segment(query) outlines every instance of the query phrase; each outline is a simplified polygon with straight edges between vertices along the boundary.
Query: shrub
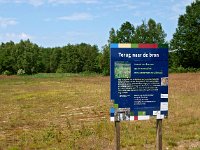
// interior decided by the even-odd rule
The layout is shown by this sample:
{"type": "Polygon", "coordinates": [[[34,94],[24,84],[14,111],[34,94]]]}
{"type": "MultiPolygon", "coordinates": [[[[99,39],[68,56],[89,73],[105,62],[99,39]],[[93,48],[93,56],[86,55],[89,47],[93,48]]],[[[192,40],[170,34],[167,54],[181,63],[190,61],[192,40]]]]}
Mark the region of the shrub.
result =
{"type": "Polygon", "coordinates": [[[109,76],[110,74],[109,70],[108,69],[104,69],[103,72],[104,77],[105,76],[109,76]]]}
{"type": "Polygon", "coordinates": [[[3,72],[3,75],[7,75],[8,76],[13,74],[9,71],[7,70],[3,72]]]}
{"type": "Polygon", "coordinates": [[[64,70],[62,68],[58,68],[56,71],[56,73],[64,73],[64,70]]]}
{"type": "Polygon", "coordinates": [[[21,69],[20,68],[17,72],[17,75],[24,75],[25,74],[25,70],[21,69]]]}
{"type": "Polygon", "coordinates": [[[194,72],[199,72],[200,70],[200,68],[185,68],[181,66],[177,67],[173,67],[169,68],[169,73],[181,73],[194,72]]]}
{"type": "Polygon", "coordinates": [[[184,73],[188,72],[187,69],[183,68],[185,67],[180,66],[178,67],[177,68],[177,72],[180,73],[184,73]]]}

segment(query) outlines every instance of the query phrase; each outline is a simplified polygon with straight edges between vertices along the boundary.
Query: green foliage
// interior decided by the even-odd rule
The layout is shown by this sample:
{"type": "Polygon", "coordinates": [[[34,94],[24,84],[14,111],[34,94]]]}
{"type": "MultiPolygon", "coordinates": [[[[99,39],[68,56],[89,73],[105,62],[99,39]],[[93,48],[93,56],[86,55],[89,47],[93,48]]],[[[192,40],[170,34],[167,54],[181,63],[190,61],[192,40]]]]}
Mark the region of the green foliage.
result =
{"type": "MultiPolygon", "coordinates": [[[[110,75],[110,55],[109,44],[104,46],[101,53],[96,45],[91,45],[83,43],[74,45],[69,44],[63,47],[47,48],[43,48],[33,43],[28,40],[24,41],[22,40],[16,44],[13,42],[2,43],[0,46],[0,73],[3,73],[7,70],[11,74],[20,74],[50,73],[69,73],[92,72],[101,73],[104,75],[110,75]]],[[[150,19],[147,24],[143,22],[142,25],[135,27],[130,22],[126,22],[122,24],[118,31],[112,28],[110,32],[109,43],[145,43],[145,42],[162,44],[165,43],[165,34],[160,23],[156,24],[156,22],[152,19],[150,19]]]]}
{"type": "Polygon", "coordinates": [[[64,73],[64,70],[62,68],[58,68],[56,71],[56,73],[64,73]]]}
{"type": "Polygon", "coordinates": [[[122,24],[119,30],[116,31],[117,38],[120,43],[133,43],[134,41],[135,28],[134,27],[130,22],[126,22],[122,24]]]}
{"type": "Polygon", "coordinates": [[[16,147],[9,147],[8,150],[20,150],[20,148],[16,147]]]}
{"type": "Polygon", "coordinates": [[[186,73],[187,71],[187,69],[183,68],[184,67],[180,66],[178,67],[177,67],[176,71],[179,73],[186,73]]]}
{"type": "Polygon", "coordinates": [[[162,27],[161,23],[157,23],[156,25],[156,23],[153,19],[149,19],[148,23],[146,23],[143,21],[142,25],[141,25],[136,28],[135,35],[135,42],[138,43],[153,43],[162,44],[166,44],[165,38],[166,36],[166,34],[162,28],[162,27]]]}
{"type": "Polygon", "coordinates": [[[110,74],[110,50],[108,45],[105,45],[103,48],[103,53],[99,59],[99,64],[100,70],[102,70],[103,75],[107,76],[108,75],[110,74]]]}
{"type": "Polygon", "coordinates": [[[3,72],[3,75],[7,75],[8,76],[13,74],[9,71],[7,70],[3,72]]]}
{"type": "MultiPolygon", "coordinates": [[[[135,28],[134,25],[127,21],[128,22],[123,23],[119,29],[117,30],[116,30],[113,28],[112,27],[109,33],[110,34],[108,42],[109,44],[112,43],[152,43],[163,44],[167,44],[166,40],[165,42],[166,34],[163,29],[161,23],[156,23],[153,19],[149,19],[147,24],[143,21],[141,25],[140,25],[135,28]]],[[[109,75],[110,73],[110,55],[109,46],[107,45],[103,47],[103,54],[100,58],[99,60],[100,62],[100,68],[102,71],[103,75],[109,75]]]]}
{"type": "Polygon", "coordinates": [[[174,66],[170,68],[169,71],[171,73],[182,73],[195,72],[200,72],[200,69],[196,68],[185,68],[181,66],[177,67],[174,67],[174,66]]]}
{"type": "Polygon", "coordinates": [[[68,45],[63,47],[47,48],[38,47],[37,45],[32,43],[29,40],[25,41],[20,41],[19,43],[9,42],[0,44],[0,72],[1,74],[5,72],[11,74],[15,74],[22,75],[20,74],[50,73],[69,73],[92,72],[96,72],[101,73],[101,70],[99,66],[99,55],[101,55],[96,45],[91,46],[91,45],[83,43],[75,45],[68,45]]]}
{"type": "MultiPolygon", "coordinates": [[[[104,46],[101,53],[96,45],[91,45],[83,43],[74,45],[69,44],[63,47],[47,48],[43,48],[33,43],[28,40],[24,41],[22,39],[19,43],[9,42],[0,44],[0,74],[4,73],[7,70],[11,74],[29,74],[27,75],[38,73],[71,73],[92,72],[101,73],[104,75],[110,75],[110,55],[109,44],[104,46]]],[[[123,23],[119,29],[115,31],[116,30],[112,28],[110,32],[109,43],[145,43],[145,42],[162,44],[165,43],[165,34],[160,23],[156,24],[156,22],[152,19],[150,19],[147,24],[144,22],[139,26],[135,27],[129,22],[123,23]]]]}
{"type": "Polygon", "coordinates": [[[17,72],[17,75],[24,75],[25,74],[25,70],[21,69],[20,68],[17,72]]]}
{"type": "Polygon", "coordinates": [[[82,43],[78,45],[72,45],[68,44],[67,46],[63,47],[61,51],[61,55],[60,62],[58,67],[57,72],[69,72],[74,73],[85,72],[97,72],[98,70],[98,63],[97,59],[99,54],[97,46],[92,46],[88,44],[82,43]]]}
{"type": "Polygon", "coordinates": [[[3,71],[7,70],[13,74],[16,74],[19,69],[22,69],[28,74],[36,73],[41,70],[40,69],[39,66],[41,62],[40,57],[41,59],[40,52],[41,54],[40,49],[37,45],[32,43],[29,40],[25,41],[20,41],[20,42],[16,44],[11,41],[12,42],[2,43],[0,46],[0,73],[5,72],[3,71]]]}
{"type": "Polygon", "coordinates": [[[115,30],[113,27],[110,32],[109,43],[153,43],[162,44],[166,44],[165,38],[166,36],[166,34],[163,29],[161,23],[156,23],[153,19],[149,19],[147,24],[143,21],[141,25],[140,25],[135,28],[130,22],[126,22],[121,25],[120,29],[115,31],[115,30]]]}
{"type": "Polygon", "coordinates": [[[196,0],[196,1],[191,4],[191,5],[186,7],[186,13],[182,15],[180,15],[178,22],[178,26],[175,33],[174,32],[173,38],[171,41],[171,45],[170,45],[172,50],[175,50],[172,55],[173,65],[175,67],[181,66],[185,68],[200,68],[200,35],[199,37],[200,29],[200,1],[196,0]]]}
{"type": "Polygon", "coordinates": [[[168,143],[168,145],[174,147],[179,145],[173,140],[169,140],[168,143]]]}

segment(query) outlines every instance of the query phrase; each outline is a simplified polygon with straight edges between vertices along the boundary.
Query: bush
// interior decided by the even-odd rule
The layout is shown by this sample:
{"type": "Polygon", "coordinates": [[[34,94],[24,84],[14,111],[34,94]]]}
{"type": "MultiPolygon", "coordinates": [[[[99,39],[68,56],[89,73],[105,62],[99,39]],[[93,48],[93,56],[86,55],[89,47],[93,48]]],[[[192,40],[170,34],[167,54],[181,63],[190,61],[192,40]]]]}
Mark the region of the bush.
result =
{"type": "Polygon", "coordinates": [[[188,72],[198,72],[200,70],[197,68],[187,68],[188,72]]]}
{"type": "Polygon", "coordinates": [[[200,70],[200,68],[185,68],[181,66],[177,67],[173,67],[169,68],[169,73],[181,73],[194,72],[199,72],[200,70]]]}
{"type": "Polygon", "coordinates": [[[8,76],[13,74],[9,71],[7,70],[3,72],[3,75],[7,75],[8,76]]]}
{"type": "Polygon", "coordinates": [[[58,68],[56,71],[56,73],[65,73],[63,69],[62,68],[58,68]]]}
{"type": "Polygon", "coordinates": [[[189,71],[185,68],[181,66],[180,65],[177,69],[177,72],[180,73],[185,73],[189,71]]]}
{"type": "Polygon", "coordinates": [[[25,74],[25,70],[21,69],[20,68],[17,72],[17,75],[24,75],[25,74]]]}
{"type": "Polygon", "coordinates": [[[107,69],[103,69],[103,75],[105,76],[109,76],[110,75],[110,71],[107,69]]]}

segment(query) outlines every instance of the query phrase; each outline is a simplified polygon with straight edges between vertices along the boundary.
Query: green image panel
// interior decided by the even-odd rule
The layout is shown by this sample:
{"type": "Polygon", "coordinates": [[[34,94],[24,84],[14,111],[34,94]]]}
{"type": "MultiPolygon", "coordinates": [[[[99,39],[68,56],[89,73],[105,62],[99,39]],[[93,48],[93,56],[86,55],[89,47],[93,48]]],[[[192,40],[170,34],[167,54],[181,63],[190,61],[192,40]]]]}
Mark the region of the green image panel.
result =
{"type": "Polygon", "coordinates": [[[115,78],[131,78],[131,64],[127,62],[123,61],[119,61],[115,62],[115,69],[114,67],[115,73],[115,78]]]}
{"type": "Polygon", "coordinates": [[[138,111],[138,116],[145,116],[146,114],[146,112],[144,111],[138,111]]]}
{"type": "Polygon", "coordinates": [[[134,116],[134,112],[130,112],[130,116],[134,116]]]}
{"type": "Polygon", "coordinates": [[[114,108],[117,109],[118,108],[118,104],[114,104],[114,108]]]}

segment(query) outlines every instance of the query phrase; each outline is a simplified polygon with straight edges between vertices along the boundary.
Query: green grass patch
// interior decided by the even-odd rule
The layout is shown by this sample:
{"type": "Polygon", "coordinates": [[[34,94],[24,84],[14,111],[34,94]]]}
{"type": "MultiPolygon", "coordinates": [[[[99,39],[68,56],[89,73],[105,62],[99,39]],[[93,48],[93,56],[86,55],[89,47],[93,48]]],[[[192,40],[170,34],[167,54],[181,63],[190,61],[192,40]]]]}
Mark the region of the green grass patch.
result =
{"type": "Polygon", "coordinates": [[[98,76],[100,75],[96,73],[84,72],[82,73],[41,73],[30,75],[19,75],[22,77],[37,78],[58,78],[73,77],[80,77],[84,76],[82,77],[93,76],[98,76]]]}

